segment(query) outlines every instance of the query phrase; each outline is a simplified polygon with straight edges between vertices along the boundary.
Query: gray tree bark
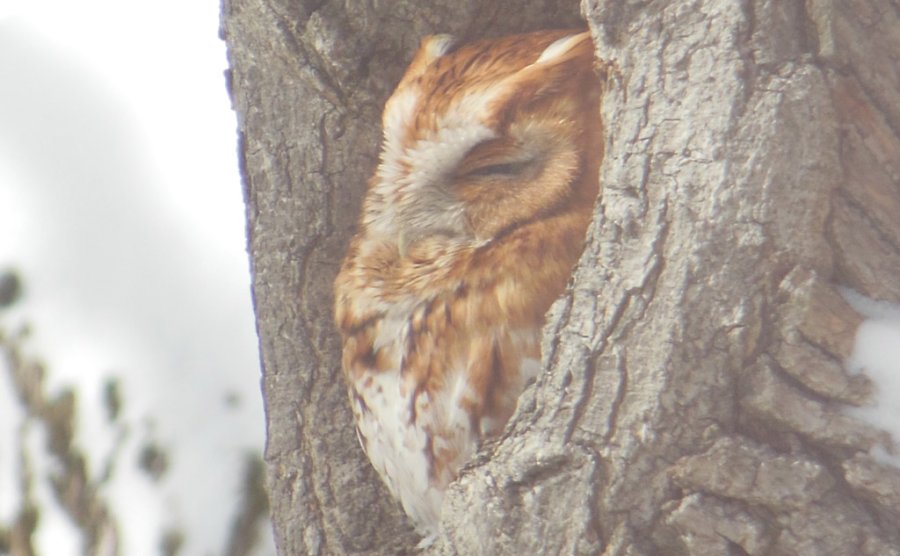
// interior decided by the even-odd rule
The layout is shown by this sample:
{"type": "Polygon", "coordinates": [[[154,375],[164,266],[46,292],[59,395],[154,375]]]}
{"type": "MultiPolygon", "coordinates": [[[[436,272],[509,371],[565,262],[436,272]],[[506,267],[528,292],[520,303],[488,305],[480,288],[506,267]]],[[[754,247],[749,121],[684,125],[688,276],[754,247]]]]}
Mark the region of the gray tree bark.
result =
{"type": "MultiPolygon", "coordinates": [[[[871,393],[866,381],[843,370],[861,318],[837,292],[844,285],[870,296],[900,303],[900,74],[894,59],[900,50],[900,5],[882,0],[719,0],[623,2],[587,1],[581,7],[613,76],[601,109],[608,135],[596,216],[570,289],[549,313],[544,345],[544,372],[526,392],[503,438],[484,449],[451,488],[434,554],[900,554],[900,473],[869,455],[885,435],[848,416],[843,408],[863,403],[871,393]]],[[[331,286],[378,151],[380,108],[423,34],[446,31],[467,38],[578,24],[573,2],[389,1],[376,3],[224,0],[223,12],[247,201],[249,242],[267,413],[267,479],[280,554],[392,554],[411,550],[418,540],[358,449],[339,368],[339,343],[331,319],[331,286]]]]}

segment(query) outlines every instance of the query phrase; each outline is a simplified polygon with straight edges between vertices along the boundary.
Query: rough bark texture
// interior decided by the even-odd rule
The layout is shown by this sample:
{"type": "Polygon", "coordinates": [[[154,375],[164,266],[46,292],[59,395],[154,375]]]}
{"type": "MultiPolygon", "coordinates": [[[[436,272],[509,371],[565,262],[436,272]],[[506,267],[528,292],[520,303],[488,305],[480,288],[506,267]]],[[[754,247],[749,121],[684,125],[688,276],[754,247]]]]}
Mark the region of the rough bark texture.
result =
{"type": "MultiPolygon", "coordinates": [[[[884,0],[699,0],[693,1],[585,2],[583,9],[597,40],[598,54],[616,68],[602,110],[608,133],[597,214],[570,291],[551,311],[544,344],[545,372],[525,394],[505,437],[484,450],[453,487],[445,505],[444,534],[429,551],[442,554],[900,554],[900,471],[878,463],[868,453],[884,436],[847,416],[842,408],[865,401],[869,385],[842,369],[861,319],[841,297],[836,286],[849,286],[872,297],[900,302],[900,75],[894,58],[900,50],[900,5],[884,0]]],[[[232,93],[238,114],[268,430],[268,479],[277,543],[282,554],[395,553],[410,549],[417,540],[358,449],[339,369],[338,342],[331,320],[331,285],[378,150],[380,107],[422,35],[438,31],[473,37],[573,24],[577,6],[562,2],[395,2],[363,3],[226,0],[222,11],[232,66],[232,93]]]]}

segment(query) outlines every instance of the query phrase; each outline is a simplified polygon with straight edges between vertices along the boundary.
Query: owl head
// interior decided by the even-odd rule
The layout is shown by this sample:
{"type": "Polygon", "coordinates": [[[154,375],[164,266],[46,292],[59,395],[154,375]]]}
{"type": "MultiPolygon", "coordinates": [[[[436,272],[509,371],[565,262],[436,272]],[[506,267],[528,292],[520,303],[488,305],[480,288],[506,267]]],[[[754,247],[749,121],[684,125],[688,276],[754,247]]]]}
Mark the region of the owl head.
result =
{"type": "Polygon", "coordinates": [[[457,244],[484,245],[531,221],[578,205],[589,208],[597,194],[597,163],[601,150],[598,104],[600,81],[594,70],[593,46],[588,32],[544,31],[535,33],[476,42],[455,49],[453,37],[442,35],[426,38],[384,110],[382,152],[379,166],[371,182],[361,223],[369,235],[397,245],[401,254],[421,240],[441,239],[457,244]]]}

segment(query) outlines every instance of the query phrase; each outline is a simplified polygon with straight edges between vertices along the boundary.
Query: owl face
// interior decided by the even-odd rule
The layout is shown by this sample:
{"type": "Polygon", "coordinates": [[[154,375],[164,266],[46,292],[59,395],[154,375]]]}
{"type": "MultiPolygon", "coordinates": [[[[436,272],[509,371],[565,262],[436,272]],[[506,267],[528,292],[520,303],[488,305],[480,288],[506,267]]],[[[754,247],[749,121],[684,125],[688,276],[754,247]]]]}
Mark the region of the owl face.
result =
{"type": "Polygon", "coordinates": [[[384,138],[381,162],[371,185],[370,201],[363,223],[368,230],[392,238],[405,249],[428,236],[481,245],[565,203],[578,188],[576,177],[585,173],[584,146],[593,140],[590,126],[584,125],[586,115],[596,111],[598,90],[591,63],[593,47],[586,33],[574,35],[563,31],[480,42],[453,50],[452,40],[444,35],[427,39],[387,105],[383,116],[384,138]]]}
{"type": "Polygon", "coordinates": [[[432,536],[437,529],[443,492],[484,438],[499,434],[514,410],[520,392],[539,370],[541,329],[547,309],[562,292],[579,255],[597,192],[602,146],[598,105],[601,82],[593,70],[593,47],[587,33],[546,31],[456,46],[446,35],[426,39],[386,106],[381,161],[369,185],[360,225],[335,282],[335,317],[343,338],[343,365],[360,441],[373,465],[422,533],[432,536]]]}

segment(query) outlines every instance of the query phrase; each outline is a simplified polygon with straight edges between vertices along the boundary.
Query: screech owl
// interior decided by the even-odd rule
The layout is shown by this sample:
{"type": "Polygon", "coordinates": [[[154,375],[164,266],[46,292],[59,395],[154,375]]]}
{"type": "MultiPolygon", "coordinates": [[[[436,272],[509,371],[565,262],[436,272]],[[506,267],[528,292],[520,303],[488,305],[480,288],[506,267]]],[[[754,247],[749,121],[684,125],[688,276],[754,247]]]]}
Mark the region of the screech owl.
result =
{"type": "Polygon", "coordinates": [[[485,438],[499,434],[514,410],[521,391],[540,369],[540,337],[545,313],[563,290],[579,255],[597,194],[602,143],[599,104],[602,81],[594,69],[593,46],[588,32],[543,31],[456,46],[450,36],[427,37],[384,109],[381,162],[370,182],[359,226],[335,283],[336,322],[343,336],[343,363],[359,440],[378,473],[423,535],[436,534],[444,490],[485,438]]]}

